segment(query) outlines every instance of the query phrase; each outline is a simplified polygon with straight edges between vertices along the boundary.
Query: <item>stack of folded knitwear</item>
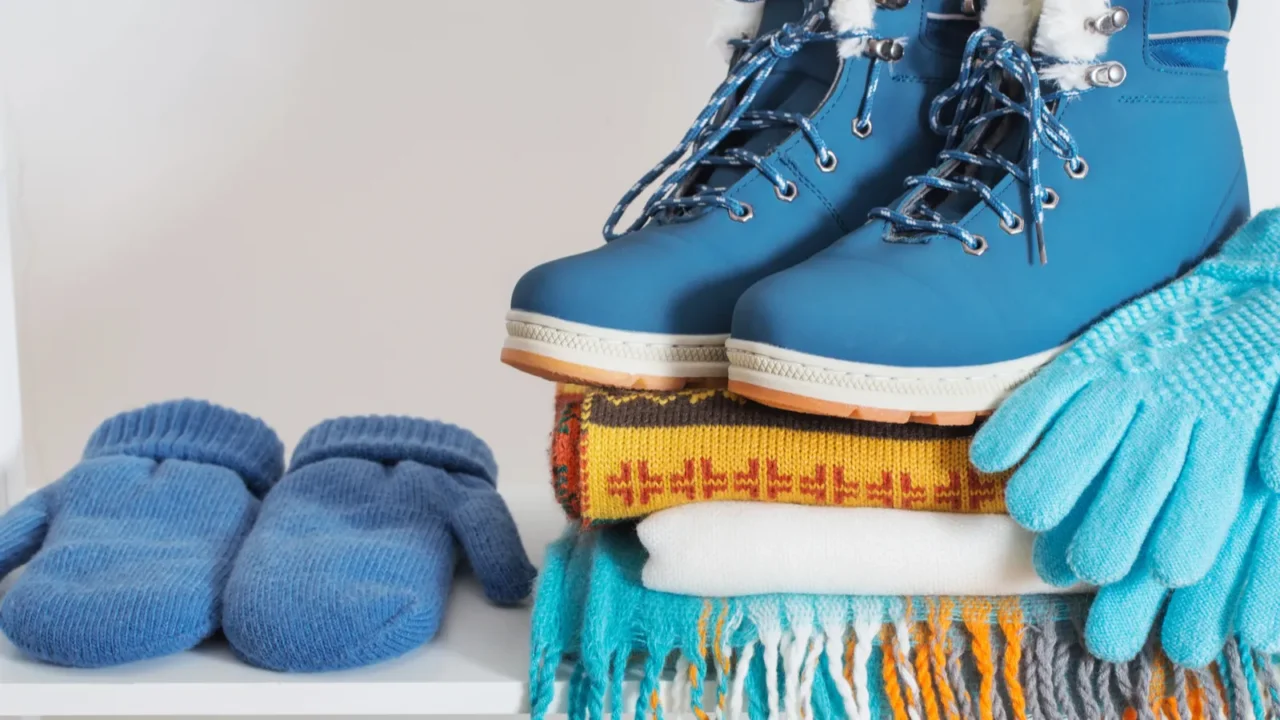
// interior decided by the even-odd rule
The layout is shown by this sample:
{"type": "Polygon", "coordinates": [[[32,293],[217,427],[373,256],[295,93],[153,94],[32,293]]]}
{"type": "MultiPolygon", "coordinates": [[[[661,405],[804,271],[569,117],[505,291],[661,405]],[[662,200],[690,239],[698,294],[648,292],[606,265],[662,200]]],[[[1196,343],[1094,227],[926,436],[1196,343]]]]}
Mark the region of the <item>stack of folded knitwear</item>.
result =
{"type": "Polygon", "coordinates": [[[798,414],[763,407],[718,389],[648,392],[560,386],[551,448],[553,488],[572,525],[549,550],[534,613],[530,698],[535,719],[552,712],[557,672],[565,660],[573,663],[566,697],[571,718],[670,717],[949,720],[1270,718],[1280,707],[1268,659],[1234,643],[1206,670],[1180,670],[1161,654],[1155,641],[1131,664],[1109,664],[1090,657],[1081,630],[1090,599],[1089,588],[1054,589],[1040,580],[1031,563],[1033,536],[1007,517],[1004,502],[1005,475],[982,475],[968,463],[969,446],[976,429],[875,423],[798,414]]]}

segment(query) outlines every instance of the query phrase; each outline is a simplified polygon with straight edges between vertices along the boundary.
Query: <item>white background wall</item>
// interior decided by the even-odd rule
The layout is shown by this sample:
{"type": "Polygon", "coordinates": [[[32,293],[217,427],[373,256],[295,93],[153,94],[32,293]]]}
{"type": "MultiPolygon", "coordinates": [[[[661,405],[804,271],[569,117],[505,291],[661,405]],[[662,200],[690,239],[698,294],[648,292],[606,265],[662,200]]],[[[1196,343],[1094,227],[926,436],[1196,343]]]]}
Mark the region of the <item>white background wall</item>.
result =
{"type": "MultiPolygon", "coordinates": [[[[52,481],[74,462],[87,435],[101,419],[119,410],[176,396],[201,396],[263,416],[292,444],[311,423],[343,413],[403,413],[442,417],[474,429],[494,444],[508,483],[546,483],[545,444],[551,420],[551,387],[497,363],[510,287],[521,273],[538,262],[597,245],[600,226],[619,194],[677,140],[724,70],[708,37],[712,2],[703,0],[8,0],[0,2],[0,82],[16,270],[28,475],[32,485],[52,481]]],[[[1280,142],[1275,131],[1280,105],[1274,50],[1280,7],[1274,0],[1245,0],[1232,51],[1236,102],[1251,162],[1256,207],[1280,204],[1280,142]]]]}

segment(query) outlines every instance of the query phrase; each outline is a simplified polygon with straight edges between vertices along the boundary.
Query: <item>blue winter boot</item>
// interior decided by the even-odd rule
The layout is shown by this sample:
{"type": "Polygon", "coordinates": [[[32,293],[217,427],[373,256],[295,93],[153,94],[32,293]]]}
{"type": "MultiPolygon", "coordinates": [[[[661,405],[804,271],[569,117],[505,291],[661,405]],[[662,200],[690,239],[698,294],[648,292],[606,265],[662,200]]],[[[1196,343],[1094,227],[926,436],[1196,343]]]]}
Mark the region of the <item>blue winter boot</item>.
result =
{"type": "MultiPolygon", "coordinates": [[[[963,72],[936,108],[951,126],[947,147],[930,173],[908,179],[908,192],[890,207],[874,211],[872,221],[803,264],[764,280],[746,292],[737,305],[729,347],[731,389],[768,404],[816,413],[886,421],[967,424],[987,412],[1081,332],[1113,309],[1183,273],[1246,220],[1249,212],[1244,160],[1223,66],[1232,13],[1228,0],[1045,0],[1031,52],[996,29],[982,29],[969,40],[963,72]]],[[[1006,12],[1024,0],[989,0],[986,13],[1006,12]]]]}
{"type": "Polygon", "coordinates": [[[943,142],[928,126],[928,103],[954,79],[967,37],[977,27],[975,18],[962,12],[966,0],[767,0],[726,5],[742,14],[739,27],[760,26],[754,40],[737,40],[730,74],[675,150],[628,191],[607,221],[604,247],[539,266],[525,275],[514,289],[503,362],[539,376],[630,388],[676,389],[690,382],[723,382],[728,370],[724,342],[729,333],[734,302],[754,282],[802,261],[863,222],[869,209],[894,199],[899,178],[928,167],[943,142]],[[636,220],[624,232],[618,230],[624,212],[661,179],[636,220]]]}

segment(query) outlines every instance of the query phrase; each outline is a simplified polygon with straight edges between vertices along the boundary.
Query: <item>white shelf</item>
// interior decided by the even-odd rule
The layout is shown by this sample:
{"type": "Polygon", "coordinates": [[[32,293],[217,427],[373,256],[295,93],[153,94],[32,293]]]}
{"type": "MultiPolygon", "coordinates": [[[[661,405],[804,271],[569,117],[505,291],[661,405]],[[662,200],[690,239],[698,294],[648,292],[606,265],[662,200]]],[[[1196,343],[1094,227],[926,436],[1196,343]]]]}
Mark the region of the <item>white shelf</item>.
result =
{"type": "MultiPolygon", "coordinates": [[[[357,670],[316,674],[285,674],[256,669],[237,660],[220,639],[190,652],[116,668],[80,670],[55,667],[28,660],[0,634],[0,716],[182,716],[291,715],[296,716],[373,715],[511,715],[528,712],[528,649],[531,605],[506,610],[487,604],[474,578],[462,577],[456,584],[441,632],[431,643],[403,658],[357,670]]],[[[544,547],[562,531],[563,519],[555,509],[547,486],[522,488],[519,493],[505,492],[535,563],[540,564],[544,547]]]]}

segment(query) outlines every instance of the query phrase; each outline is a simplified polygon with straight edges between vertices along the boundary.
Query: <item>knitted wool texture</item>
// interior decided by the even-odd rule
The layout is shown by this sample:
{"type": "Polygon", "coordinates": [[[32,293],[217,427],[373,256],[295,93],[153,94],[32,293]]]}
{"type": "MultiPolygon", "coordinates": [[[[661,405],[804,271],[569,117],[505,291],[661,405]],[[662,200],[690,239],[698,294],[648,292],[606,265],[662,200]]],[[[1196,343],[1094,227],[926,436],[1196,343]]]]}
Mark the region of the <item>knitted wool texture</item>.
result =
{"type": "Polygon", "coordinates": [[[1049,531],[1060,525],[1077,507],[1080,517],[1066,559],[1075,575],[1101,585],[1124,579],[1144,551],[1149,571],[1168,587],[1183,587],[1200,581],[1213,565],[1237,515],[1256,448],[1262,482],[1280,491],[1280,429],[1270,416],[1280,379],[1280,210],[1259,215],[1189,275],[1126,306],[1096,326],[1004,403],[977,437],[971,453],[978,468],[1004,470],[1027,458],[1010,482],[1006,496],[1011,516],[1033,531],[1049,531]]]}
{"type": "Polygon", "coordinates": [[[1160,718],[1258,720],[1277,710],[1276,679],[1266,658],[1232,642],[1214,667],[1194,672],[1174,668],[1152,643],[1138,660],[1120,666],[1097,661],[1084,652],[1076,629],[1086,609],[1084,599],[1054,596],[1010,598],[906,598],[775,595],[725,599],[672,595],[644,589],[638,579],[645,555],[630,527],[620,526],[584,532],[573,528],[549,548],[534,610],[530,685],[533,718],[544,718],[550,712],[561,660],[573,658],[566,699],[570,718],[637,717],[819,718],[873,720],[1153,720],[1160,718]],[[639,678],[634,707],[623,703],[624,683],[639,678]]]}
{"type": "MultiPolygon", "coordinates": [[[[1210,572],[1196,585],[1169,592],[1141,559],[1130,577],[1102,589],[1090,615],[1087,630],[1088,645],[1096,654],[1112,659],[1128,659],[1139,653],[1149,629],[1160,624],[1163,647],[1172,659],[1187,666],[1202,666],[1216,659],[1223,640],[1235,632],[1250,645],[1269,652],[1280,651],[1280,497],[1254,477],[1248,484],[1242,509],[1223,549],[1210,572]]],[[[1056,552],[1066,553],[1059,545],[1056,552]]]]}
{"type": "Polygon", "coordinates": [[[552,439],[552,477],[557,497],[569,516],[589,524],[636,519],[664,509],[699,502],[728,500],[825,506],[874,507],[959,513],[1004,514],[1005,474],[981,475],[967,461],[973,428],[949,428],[918,425],[891,425],[792,413],[756,404],[722,390],[692,390],[672,393],[623,391],[562,386],[557,395],[557,419],[552,439]]]}
{"type": "Polygon", "coordinates": [[[78,667],[102,667],[179,652],[195,646],[219,627],[221,595],[234,557],[256,517],[259,504],[256,494],[267,490],[283,470],[283,447],[273,432],[260,421],[204,402],[182,400],[147,407],[108,419],[90,438],[82,461],[58,481],[23,500],[0,519],[0,575],[30,560],[27,569],[0,603],[0,628],[24,652],[45,662],[78,667]]]}
{"type": "Polygon", "coordinates": [[[528,596],[535,573],[522,547],[514,522],[495,488],[497,468],[489,448],[476,435],[455,426],[413,418],[363,417],[330,420],[308,431],[295,451],[290,470],[266,498],[260,517],[238,558],[226,589],[224,632],[237,654],[254,665],[284,671],[322,671],[362,666],[407,653],[434,637],[443,614],[455,568],[456,545],[460,543],[491,600],[508,605],[528,596]]]}

